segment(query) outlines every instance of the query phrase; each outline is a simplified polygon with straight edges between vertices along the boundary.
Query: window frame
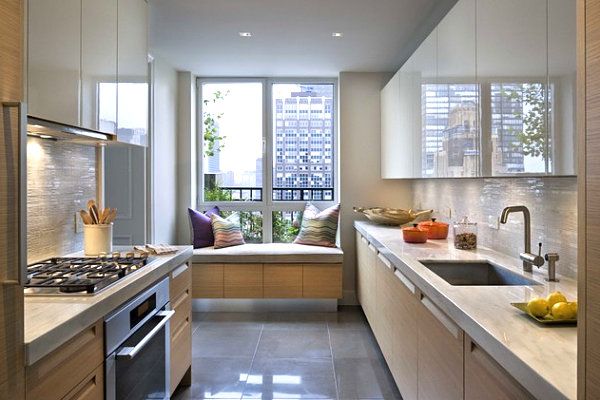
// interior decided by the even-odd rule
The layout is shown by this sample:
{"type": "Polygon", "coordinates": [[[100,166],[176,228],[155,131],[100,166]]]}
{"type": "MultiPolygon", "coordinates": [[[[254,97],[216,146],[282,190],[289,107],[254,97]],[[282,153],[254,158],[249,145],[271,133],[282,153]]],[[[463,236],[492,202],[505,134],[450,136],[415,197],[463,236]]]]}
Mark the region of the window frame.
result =
{"type": "Polygon", "coordinates": [[[273,200],[273,177],[275,139],[274,128],[272,88],[276,84],[333,84],[333,96],[332,109],[333,119],[331,128],[332,136],[332,171],[333,199],[329,201],[310,201],[321,209],[329,207],[339,202],[339,147],[338,82],[338,78],[294,77],[279,78],[275,77],[196,77],[196,84],[196,137],[196,180],[197,187],[196,206],[200,211],[215,205],[224,211],[257,211],[262,213],[262,231],[263,243],[272,243],[273,239],[272,225],[273,221],[273,212],[282,211],[303,211],[307,201],[282,200],[273,200]],[[262,147],[263,166],[262,181],[262,201],[228,201],[208,202],[204,200],[203,148],[204,144],[202,132],[202,88],[204,83],[243,83],[246,82],[261,83],[263,88],[262,107],[263,118],[262,147]]]}

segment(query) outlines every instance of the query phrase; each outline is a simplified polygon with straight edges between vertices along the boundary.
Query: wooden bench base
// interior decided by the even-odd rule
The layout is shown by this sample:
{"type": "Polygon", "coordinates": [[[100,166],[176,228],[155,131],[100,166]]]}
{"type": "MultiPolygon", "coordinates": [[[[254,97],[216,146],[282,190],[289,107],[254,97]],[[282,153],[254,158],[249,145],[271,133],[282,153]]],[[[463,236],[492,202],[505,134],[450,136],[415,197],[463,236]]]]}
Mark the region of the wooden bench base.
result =
{"type": "Polygon", "coordinates": [[[251,299],[256,298],[288,298],[338,299],[342,297],[342,263],[314,264],[295,264],[291,263],[273,264],[254,264],[244,263],[224,264],[193,263],[192,272],[192,295],[194,299],[219,298],[251,299]]]}

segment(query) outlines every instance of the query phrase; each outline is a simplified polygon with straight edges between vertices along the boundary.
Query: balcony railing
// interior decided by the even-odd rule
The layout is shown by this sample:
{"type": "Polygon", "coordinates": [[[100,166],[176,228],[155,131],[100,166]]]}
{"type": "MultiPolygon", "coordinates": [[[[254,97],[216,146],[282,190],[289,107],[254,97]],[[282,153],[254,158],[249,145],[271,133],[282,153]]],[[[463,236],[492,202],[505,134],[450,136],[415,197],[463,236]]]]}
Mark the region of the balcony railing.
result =
{"type": "MultiPolygon", "coordinates": [[[[314,188],[274,187],[272,193],[272,200],[279,201],[330,201],[334,200],[334,188],[314,188]]],[[[221,187],[220,190],[224,195],[223,201],[253,201],[257,202],[263,200],[262,188],[258,187],[221,187]]]]}

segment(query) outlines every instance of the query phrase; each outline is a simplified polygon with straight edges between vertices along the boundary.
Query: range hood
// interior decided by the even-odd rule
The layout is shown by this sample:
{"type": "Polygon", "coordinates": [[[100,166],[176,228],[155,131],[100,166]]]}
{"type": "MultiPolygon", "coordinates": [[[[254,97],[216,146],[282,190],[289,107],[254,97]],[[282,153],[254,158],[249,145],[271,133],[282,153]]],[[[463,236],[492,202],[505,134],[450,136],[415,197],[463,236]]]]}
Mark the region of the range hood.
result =
{"type": "Polygon", "coordinates": [[[46,139],[63,140],[73,141],[94,144],[92,143],[115,141],[117,135],[57,122],[29,115],[27,118],[27,133],[29,136],[38,137],[46,139]]]}

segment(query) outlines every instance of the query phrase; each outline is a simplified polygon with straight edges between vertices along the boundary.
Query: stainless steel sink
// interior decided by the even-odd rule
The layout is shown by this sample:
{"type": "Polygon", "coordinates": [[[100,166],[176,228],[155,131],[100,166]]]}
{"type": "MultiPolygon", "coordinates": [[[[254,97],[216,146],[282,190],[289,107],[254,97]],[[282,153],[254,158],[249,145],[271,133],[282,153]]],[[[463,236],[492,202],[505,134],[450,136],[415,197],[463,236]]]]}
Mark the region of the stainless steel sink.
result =
{"type": "Polygon", "coordinates": [[[519,286],[540,285],[536,281],[522,276],[507,269],[484,261],[473,262],[455,261],[420,261],[423,265],[452,285],[457,286],[519,286]]]}

